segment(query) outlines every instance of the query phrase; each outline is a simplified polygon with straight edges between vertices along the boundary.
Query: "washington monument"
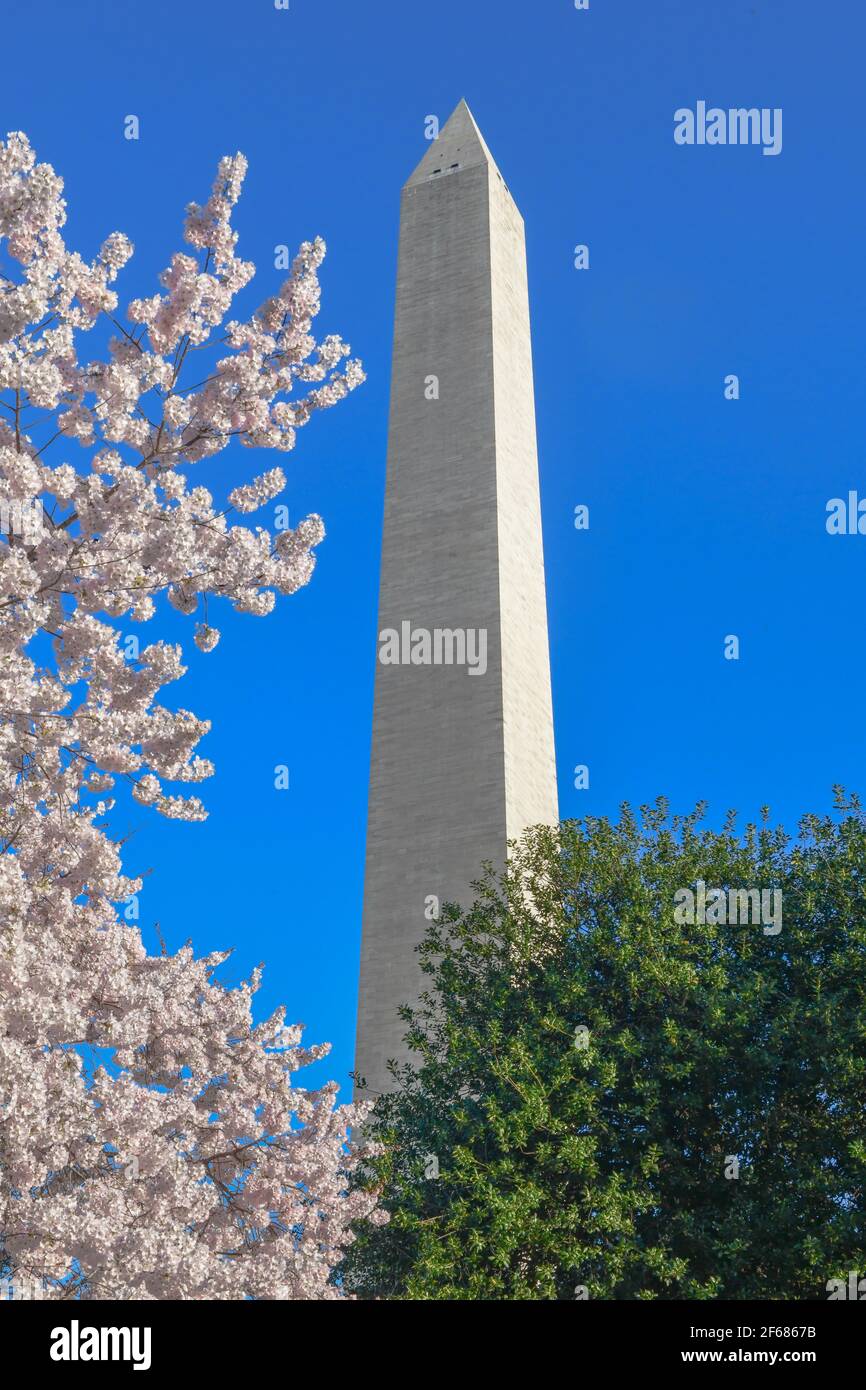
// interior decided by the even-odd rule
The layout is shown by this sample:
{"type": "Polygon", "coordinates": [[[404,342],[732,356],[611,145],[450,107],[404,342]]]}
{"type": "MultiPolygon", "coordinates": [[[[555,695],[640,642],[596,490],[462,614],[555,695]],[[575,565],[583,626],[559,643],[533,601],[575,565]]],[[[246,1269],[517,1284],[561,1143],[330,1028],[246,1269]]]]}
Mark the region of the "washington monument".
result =
{"type": "Polygon", "coordinates": [[[524,230],[522,219],[465,102],[461,102],[402,190],[396,307],[380,593],[358,1021],[355,1069],[371,1096],[393,1087],[387,1061],[408,1059],[398,1007],[415,1001],[425,984],[415,949],[440,904],[453,900],[468,909],[485,860],[504,864],[507,841],[531,824],[558,820],[524,230]]]}

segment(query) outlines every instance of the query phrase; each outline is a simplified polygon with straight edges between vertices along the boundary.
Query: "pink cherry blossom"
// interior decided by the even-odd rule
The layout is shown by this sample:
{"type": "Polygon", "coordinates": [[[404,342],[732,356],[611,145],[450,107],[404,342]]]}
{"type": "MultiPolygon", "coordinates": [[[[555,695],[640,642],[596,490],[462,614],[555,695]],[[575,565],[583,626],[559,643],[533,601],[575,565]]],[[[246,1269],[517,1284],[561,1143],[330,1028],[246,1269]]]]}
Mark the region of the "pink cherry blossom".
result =
{"type": "Polygon", "coordinates": [[[160,596],[196,621],[193,640],[200,652],[212,652],[220,637],[207,616],[223,600],[241,612],[262,615],[310,579],[324,529],[318,516],[273,535],[238,518],[271,502],[287,485],[279,466],[233,486],[223,507],[189,471],[233,442],[286,452],[314,413],[337,402],[364,379],[339,337],[314,338],[324,243],[304,243],[284,284],[246,321],[225,318],[255,269],[237,257],[231,219],[247,165],[241,154],[221,161],[208,202],[187,208],[186,252],[173,255],[156,295],[130,303],[123,324],[114,285],[133,248],[119,232],[107,237],[92,263],[65,247],[62,182],[19,132],[0,142],[0,245],[16,273],[0,278],[0,516],[35,516],[39,525],[5,527],[0,549],[0,1275],[47,1281],[47,1296],[111,1299],[337,1298],[329,1277],[361,1215],[382,1219],[374,1195],[347,1189],[360,1153],[346,1142],[363,1109],[335,1105],[336,1085],[307,1090],[294,1075],[329,1049],[301,1046],[301,1027],[287,1027],[283,1010],[257,1025],[251,1012],[260,975],[233,989],[215,976],[225,954],[196,958],[192,948],[149,955],[136,925],[142,881],[125,875],[110,820],[118,778],[131,784],[136,802],[171,819],[201,820],[205,803],[190,791],[214,771],[196,749],[211,725],[187,709],[160,704],[161,691],[186,673],[181,648],[157,637],[130,650],[121,636],[158,618],[160,596]],[[81,335],[108,320],[113,331],[104,356],[81,357],[81,335]]]}

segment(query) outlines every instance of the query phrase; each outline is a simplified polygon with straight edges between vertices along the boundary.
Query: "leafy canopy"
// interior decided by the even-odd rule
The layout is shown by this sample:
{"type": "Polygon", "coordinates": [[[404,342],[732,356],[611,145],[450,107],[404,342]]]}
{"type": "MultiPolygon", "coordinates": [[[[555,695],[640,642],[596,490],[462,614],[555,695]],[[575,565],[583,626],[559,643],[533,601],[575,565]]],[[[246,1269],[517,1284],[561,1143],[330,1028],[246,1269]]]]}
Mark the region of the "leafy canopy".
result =
{"type": "Polygon", "coordinates": [[[500,877],[489,867],[469,911],[449,906],[418,947],[430,986],[417,1006],[403,1010],[415,1061],[394,1073],[399,1088],[379,1101],[366,1133],[383,1147],[366,1165],[364,1182],[382,1181],[392,1221],[382,1228],[363,1223],[340,1272],[345,1285],[362,1296],[410,1299],[824,1299],[828,1279],[866,1268],[864,1111],[866,1104],[866,837],[860,803],[837,790],[835,816],[806,816],[796,841],[764,820],[738,834],[732,812],[718,833],[702,827],[703,805],[686,818],[671,818],[663,799],[637,817],[624,805],[618,824],[595,818],[527,831],[500,877]],[[768,933],[761,923],[678,922],[674,906],[677,892],[701,881],[710,887],[782,890],[782,930],[768,933]]]}

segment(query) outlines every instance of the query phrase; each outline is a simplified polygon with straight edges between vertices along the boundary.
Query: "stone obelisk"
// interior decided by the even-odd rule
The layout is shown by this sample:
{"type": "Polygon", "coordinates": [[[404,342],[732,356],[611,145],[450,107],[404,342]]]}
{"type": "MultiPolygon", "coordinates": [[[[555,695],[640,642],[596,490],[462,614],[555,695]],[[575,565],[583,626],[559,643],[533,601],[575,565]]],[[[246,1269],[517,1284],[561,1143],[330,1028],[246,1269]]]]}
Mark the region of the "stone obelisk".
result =
{"type": "Polygon", "coordinates": [[[408,1058],[398,1007],[415,1001],[426,983],[415,950],[438,904],[453,900],[468,908],[484,861],[504,863],[507,842],[530,824],[556,822],[557,802],[524,230],[521,217],[465,102],[461,102],[406,184],[402,196],[380,596],[356,1059],[355,1068],[371,1096],[393,1087],[387,1060],[408,1058]]]}

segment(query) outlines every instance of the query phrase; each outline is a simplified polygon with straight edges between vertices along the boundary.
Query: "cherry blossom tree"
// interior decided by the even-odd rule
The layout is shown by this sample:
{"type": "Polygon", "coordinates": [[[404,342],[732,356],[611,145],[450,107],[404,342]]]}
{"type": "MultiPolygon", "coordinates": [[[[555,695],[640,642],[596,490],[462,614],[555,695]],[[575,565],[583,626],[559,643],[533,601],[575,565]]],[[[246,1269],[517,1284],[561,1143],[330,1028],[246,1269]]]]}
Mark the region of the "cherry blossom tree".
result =
{"type": "Polygon", "coordinates": [[[174,255],[155,296],[131,302],[121,323],[113,283],[133,251],[124,235],[112,233],[91,263],[65,246],[62,182],[17,133],[0,146],[0,683],[0,1274],[51,1299],[209,1299],[340,1297],[328,1276],[349,1241],[349,1222],[375,1212],[375,1198],[346,1191],[359,1154],[345,1141],[360,1112],[335,1105],[335,1084],[308,1091],[291,1083],[294,1073],[329,1049],[304,1046],[282,1011],[256,1025],[251,1011],[258,978],[229,989],[215,978],[224,953],[197,959],[191,948],[152,956],[122,912],[142,883],[123,874],[119,843],[111,836],[112,787],[125,778],[138,802],[171,819],[198,820],[207,814],[193,788],[214,770],[195,750],[210,724],[188,711],[159,704],[161,688],[184,675],[181,647],[156,639],[129,657],[119,624],[153,620],[161,597],[196,621],[194,643],[208,653],[220,638],[206,614],[222,599],[242,613],[262,615],[309,580],[324,527],[316,515],[277,534],[238,521],[279,496],[287,481],[279,466],[235,487],[222,507],[188,473],[231,444],[287,452],[313,413],[341,401],[364,377],[339,336],[313,337],[324,243],[304,243],[283,286],[245,321],[226,317],[255,268],[237,257],[231,218],[247,165],[241,154],[221,160],[209,201],[186,209],[186,252],[174,255]],[[103,356],[79,357],[81,334],[105,324],[103,356]]]}

